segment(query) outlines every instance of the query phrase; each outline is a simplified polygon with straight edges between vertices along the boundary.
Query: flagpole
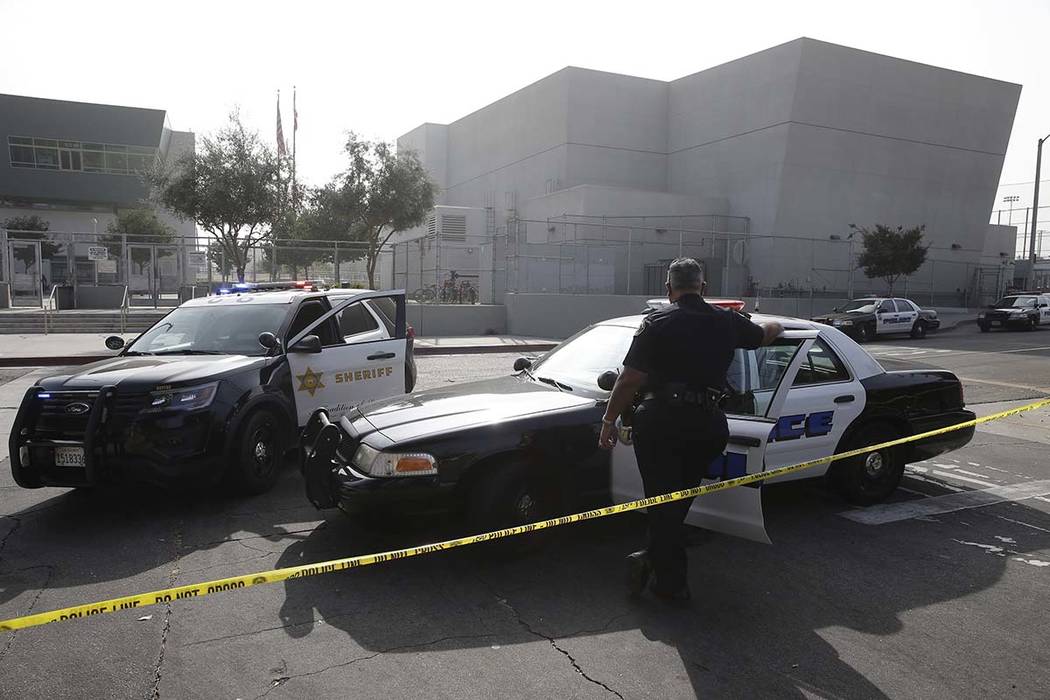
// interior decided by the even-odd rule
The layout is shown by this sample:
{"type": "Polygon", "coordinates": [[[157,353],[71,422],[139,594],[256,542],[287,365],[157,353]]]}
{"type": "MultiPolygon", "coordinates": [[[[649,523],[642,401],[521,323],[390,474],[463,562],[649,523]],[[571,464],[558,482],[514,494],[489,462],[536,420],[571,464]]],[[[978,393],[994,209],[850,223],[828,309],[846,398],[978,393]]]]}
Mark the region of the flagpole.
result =
{"type": "Polygon", "coordinates": [[[296,143],[297,125],[296,88],[293,84],[293,138],[292,161],[292,199],[293,209],[297,211],[296,166],[296,143]]]}

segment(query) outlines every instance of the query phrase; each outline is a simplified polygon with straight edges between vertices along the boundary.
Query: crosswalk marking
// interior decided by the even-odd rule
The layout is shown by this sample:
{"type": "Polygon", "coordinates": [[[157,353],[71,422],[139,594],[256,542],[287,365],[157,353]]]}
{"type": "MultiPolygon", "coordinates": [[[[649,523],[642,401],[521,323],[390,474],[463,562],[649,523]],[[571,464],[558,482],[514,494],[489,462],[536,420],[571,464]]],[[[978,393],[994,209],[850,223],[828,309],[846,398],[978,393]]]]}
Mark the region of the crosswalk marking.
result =
{"type": "Polygon", "coordinates": [[[1050,480],[1038,480],[1025,483],[949,494],[924,499],[877,505],[838,513],[843,517],[865,525],[878,525],[991,505],[1004,502],[1044,497],[1050,494],[1050,480]]]}

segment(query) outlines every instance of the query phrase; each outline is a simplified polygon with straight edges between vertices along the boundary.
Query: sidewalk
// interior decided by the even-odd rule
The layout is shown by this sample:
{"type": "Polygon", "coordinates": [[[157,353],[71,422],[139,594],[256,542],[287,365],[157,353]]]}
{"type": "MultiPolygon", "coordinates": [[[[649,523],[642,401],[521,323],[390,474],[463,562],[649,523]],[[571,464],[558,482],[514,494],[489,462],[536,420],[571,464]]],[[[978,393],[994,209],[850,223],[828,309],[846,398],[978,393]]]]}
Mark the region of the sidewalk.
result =
{"type": "MultiPolygon", "coordinates": [[[[105,348],[104,341],[110,334],[78,333],[54,333],[46,334],[0,335],[0,367],[53,366],[83,364],[109,358],[117,354],[105,348]]],[[[490,353],[526,353],[546,351],[554,347],[559,341],[515,336],[469,336],[465,337],[417,337],[414,344],[416,356],[433,355],[490,353]]],[[[131,339],[136,334],[124,334],[125,339],[131,339]]]]}

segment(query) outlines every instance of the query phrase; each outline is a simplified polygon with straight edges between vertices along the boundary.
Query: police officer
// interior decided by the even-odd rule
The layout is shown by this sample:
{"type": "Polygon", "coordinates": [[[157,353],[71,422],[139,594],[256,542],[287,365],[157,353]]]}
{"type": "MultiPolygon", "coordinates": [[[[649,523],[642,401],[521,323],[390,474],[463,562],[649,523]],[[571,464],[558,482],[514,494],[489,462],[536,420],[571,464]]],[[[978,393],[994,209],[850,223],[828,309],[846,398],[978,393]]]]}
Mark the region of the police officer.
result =
{"type": "MultiPolygon", "coordinates": [[[[607,406],[599,440],[600,447],[611,450],[616,441],[615,419],[630,407],[639,391],[641,400],[633,414],[634,447],[647,498],[699,485],[710,463],[724,451],[728,436],[727,418],[718,406],[725,385],[726,375],[736,348],[753,349],[770,342],[782,333],[782,326],[774,321],[757,324],[738,313],[708,305],[701,296],[706,286],[701,265],[692,258],[678,258],[669,265],[666,286],[670,305],[647,316],[636,333],[607,406]]],[[[648,509],[649,531],[648,549],[628,556],[628,587],[637,596],[649,583],[654,595],[667,601],[689,600],[683,522],[693,499],[683,499],[648,509]]]]}

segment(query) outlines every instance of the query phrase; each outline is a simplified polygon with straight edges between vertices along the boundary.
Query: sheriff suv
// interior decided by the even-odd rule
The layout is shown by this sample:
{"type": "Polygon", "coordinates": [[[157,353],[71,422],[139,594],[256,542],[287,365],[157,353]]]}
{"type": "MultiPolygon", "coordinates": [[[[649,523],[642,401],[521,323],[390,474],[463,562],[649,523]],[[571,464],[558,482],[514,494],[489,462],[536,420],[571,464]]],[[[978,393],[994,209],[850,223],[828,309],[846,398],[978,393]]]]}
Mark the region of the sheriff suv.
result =
{"type": "Polygon", "coordinates": [[[979,313],[977,321],[981,332],[988,332],[993,328],[1005,328],[1010,327],[1030,330],[1034,330],[1042,323],[1050,325],[1050,294],[1016,294],[1005,296],[998,300],[985,311],[979,313]]]}
{"type": "Polygon", "coordinates": [[[898,334],[908,334],[913,338],[924,338],[928,330],[937,330],[941,325],[936,311],[922,309],[908,299],[870,297],[853,300],[829,313],[811,319],[817,322],[832,326],[839,329],[859,342],[867,342],[881,335],[898,334]]]}
{"type": "Polygon", "coordinates": [[[264,291],[238,286],[223,294],[190,300],[173,310],[128,345],[118,336],[108,337],[106,344],[119,355],[42,379],[27,391],[18,410],[10,438],[11,466],[15,482],[26,489],[47,486],[88,486],[109,481],[142,480],[162,483],[224,480],[241,492],[261,493],[273,486],[286,453],[294,447],[297,431],[316,408],[323,406],[338,415],[365,401],[401,395],[412,390],[416,378],[411,329],[407,326],[403,291],[329,290],[304,289],[264,291]]]}

